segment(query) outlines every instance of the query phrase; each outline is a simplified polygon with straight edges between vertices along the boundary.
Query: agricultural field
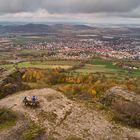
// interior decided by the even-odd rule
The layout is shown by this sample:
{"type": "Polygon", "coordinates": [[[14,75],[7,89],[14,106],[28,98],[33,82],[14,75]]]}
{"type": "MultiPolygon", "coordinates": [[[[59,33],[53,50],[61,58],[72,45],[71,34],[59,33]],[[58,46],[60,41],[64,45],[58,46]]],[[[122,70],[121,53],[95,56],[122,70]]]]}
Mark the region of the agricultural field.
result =
{"type": "Polygon", "coordinates": [[[5,60],[13,58],[13,56],[11,52],[3,52],[1,53],[0,54],[0,60],[5,60]]]}
{"type": "Polygon", "coordinates": [[[39,51],[34,50],[22,49],[24,50],[17,51],[16,55],[21,58],[23,59],[24,58],[28,59],[29,58],[36,59],[40,59],[44,56],[42,55],[47,55],[48,51],[46,50],[37,50],[39,51]]]}
{"type": "Polygon", "coordinates": [[[22,68],[32,68],[47,69],[51,69],[60,68],[67,69],[71,68],[76,65],[80,64],[80,61],[76,62],[78,61],[70,61],[72,60],[68,61],[63,61],[59,60],[61,61],[35,61],[29,62],[31,61],[22,62],[15,64],[8,64],[0,65],[0,68],[5,68],[7,69],[15,67],[22,68]]]}
{"type": "Polygon", "coordinates": [[[88,61],[85,65],[85,66],[74,71],[74,72],[83,74],[96,73],[100,73],[108,75],[113,75],[128,76],[140,76],[140,66],[137,62],[137,66],[139,66],[139,67],[139,69],[135,70],[131,70],[122,68],[117,65],[117,62],[103,61],[105,60],[99,59],[95,59],[88,61]]]}
{"type": "Polygon", "coordinates": [[[108,68],[107,69],[105,65],[96,65],[90,64],[86,64],[85,66],[81,68],[76,70],[76,72],[85,73],[90,73],[103,72],[101,73],[106,72],[104,73],[111,72],[115,72],[119,71],[116,69],[112,69],[108,68]]]}
{"type": "Polygon", "coordinates": [[[23,45],[29,43],[27,42],[37,43],[44,42],[48,43],[54,40],[54,36],[45,36],[47,37],[43,36],[33,36],[35,35],[27,36],[20,36],[20,35],[16,37],[11,40],[16,44],[18,44],[23,45]]]}

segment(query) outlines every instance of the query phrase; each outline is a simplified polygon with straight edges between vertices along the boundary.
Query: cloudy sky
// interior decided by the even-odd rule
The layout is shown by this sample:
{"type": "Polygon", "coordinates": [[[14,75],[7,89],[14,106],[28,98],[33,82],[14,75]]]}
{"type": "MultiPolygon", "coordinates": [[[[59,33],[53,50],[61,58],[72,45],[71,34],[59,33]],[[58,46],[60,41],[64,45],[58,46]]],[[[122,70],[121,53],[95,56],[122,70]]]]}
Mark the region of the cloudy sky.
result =
{"type": "Polygon", "coordinates": [[[79,22],[96,23],[100,22],[109,23],[124,22],[136,23],[140,24],[140,0],[0,0],[0,21],[47,21],[72,22],[74,21],[79,22]]]}

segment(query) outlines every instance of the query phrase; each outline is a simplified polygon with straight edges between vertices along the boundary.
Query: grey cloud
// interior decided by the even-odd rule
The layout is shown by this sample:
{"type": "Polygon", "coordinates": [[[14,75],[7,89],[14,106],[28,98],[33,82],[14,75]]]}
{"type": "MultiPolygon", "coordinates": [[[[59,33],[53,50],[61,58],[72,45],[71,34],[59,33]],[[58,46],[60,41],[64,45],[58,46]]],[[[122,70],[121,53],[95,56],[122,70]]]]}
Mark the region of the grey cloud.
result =
{"type": "Polygon", "coordinates": [[[33,11],[37,10],[40,6],[40,2],[39,0],[35,1],[37,0],[0,0],[0,12],[3,13],[15,13],[22,12],[33,11]]]}
{"type": "Polygon", "coordinates": [[[70,13],[95,13],[108,12],[128,12],[135,9],[136,8],[140,5],[140,0],[54,0],[42,0],[42,4],[43,8],[46,8],[49,12],[54,13],[65,13],[63,12],[70,13]]]}
{"type": "MultiPolygon", "coordinates": [[[[28,12],[32,12],[36,11],[40,9],[47,9],[45,10],[52,14],[56,13],[60,14],[73,13],[82,13],[86,14],[103,13],[107,13],[108,15],[112,15],[115,13],[117,13],[121,15],[128,15],[132,16],[132,13],[130,13],[136,10],[134,9],[138,9],[139,6],[140,8],[140,0],[0,0],[0,13],[13,13],[28,12]]],[[[137,14],[136,12],[133,13],[133,17],[135,13],[137,14]]],[[[138,10],[137,10],[138,12],[140,11],[138,10]]]]}

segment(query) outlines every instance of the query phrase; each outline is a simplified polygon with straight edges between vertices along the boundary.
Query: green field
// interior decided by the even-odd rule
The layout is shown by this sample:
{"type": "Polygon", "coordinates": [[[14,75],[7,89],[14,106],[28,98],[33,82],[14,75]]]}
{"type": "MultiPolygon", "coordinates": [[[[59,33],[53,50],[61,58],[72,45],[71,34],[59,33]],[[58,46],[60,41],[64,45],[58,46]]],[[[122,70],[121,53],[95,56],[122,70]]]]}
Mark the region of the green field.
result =
{"type": "Polygon", "coordinates": [[[65,65],[57,64],[59,65],[55,64],[56,65],[52,64],[53,65],[49,64],[45,63],[47,64],[43,63],[36,62],[38,63],[33,62],[35,63],[27,62],[21,62],[23,63],[19,63],[18,66],[20,68],[30,68],[28,67],[35,68],[45,69],[49,69],[60,68],[58,67],[62,68],[67,69],[71,67],[70,65],[65,65]]]}
{"type": "Polygon", "coordinates": [[[98,65],[86,64],[83,68],[79,69],[76,70],[76,72],[86,73],[90,73],[103,72],[118,72],[118,70],[116,69],[106,68],[106,66],[104,65],[98,65]]]}
{"type": "Polygon", "coordinates": [[[116,72],[114,73],[122,71],[121,70],[118,66],[111,62],[105,61],[98,59],[94,59],[89,61],[88,61],[86,65],[80,69],[77,69],[76,72],[87,73],[97,73],[95,72],[107,73],[116,72]]]}
{"type": "Polygon", "coordinates": [[[92,60],[91,60],[85,64],[85,66],[74,71],[75,72],[84,74],[95,73],[102,73],[110,75],[114,75],[116,74],[122,76],[127,76],[125,75],[134,76],[140,76],[140,69],[136,70],[134,70],[122,69],[121,67],[117,66],[115,62],[103,61],[104,60],[94,59],[92,60]]]}
{"type": "Polygon", "coordinates": [[[79,64],[80,62],[81,61],[76,62],[78,61],[63,61],[59,60],[61,61],[36,61],[28,62],[30,61],[25,62],[21,62],[15,65],[16,64],[8,64],[0,65],[0,68],[7,68],[5,69],[13,68],[15,66],[19,68],[33,68],[48,69],[60,68],[67,69],[73,67],[75,65],[79,64]]]}
{"type": "Polygon", "coordinates": [[[27,44],[29,42],[35,43],[46,42],[48,42],[46,43],[50,42],[54,40],[54,36],[45,36],[47,37],[37,36],[32,35],[30,36],[19,36],[21,35],[17,36],[17,37],[12,39],[15,44],[22,44],[20,45],[27,44]]]}
{"type": "MultiPolygon", "coordinates": [[[[117,61],[115,61],[113,62],[101,59],[97,58],[99,59],[93,59],[86,62],[84,66],[71,71],[74,74],[83,74],[98,73],[107,74],[105,75],[110,76],[117,75],[121,77],[132,76],[140,76],[140,67],[138,70],[134,70],[124,69],[117,65],[117,61]]],[[[36,60],[38,61],[30,61],[22,62],[15,64],[8,64],[0,65],[0,68],[3,68],[10,69],[14,67],[23,68],[34,68],[45,69],[49,69],[62,68],[67,70],[68,69],[78,65],[81,64],[81,61],[67,60],[52,60],[40,61],[36,60]]],[[[27,53],[26,50],[24,53],[28,54],[27,53]]],[[[138,64],[140,63],[136,62],[137,66],[138,64]]],[[[29,52],[33,54],[35,53],[31,52],[29,52]]],[[[128,63],[126,62],[125,62],[126,64],[128,63]]]]}

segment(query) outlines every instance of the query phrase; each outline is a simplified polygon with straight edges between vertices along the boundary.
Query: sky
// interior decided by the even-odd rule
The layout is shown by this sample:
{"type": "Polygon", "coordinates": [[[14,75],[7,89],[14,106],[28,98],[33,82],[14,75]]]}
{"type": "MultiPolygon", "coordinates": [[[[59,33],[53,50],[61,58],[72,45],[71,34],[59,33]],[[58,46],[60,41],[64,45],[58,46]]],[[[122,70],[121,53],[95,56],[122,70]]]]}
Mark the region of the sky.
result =
{"type": "Polygon", "coordinates": [[[26,21],[30,22],[34,21],[39,22],[75,22],[96,23],[125,23],[140,24],[140,0],[0,0],[0,21],[26,21]]]}

